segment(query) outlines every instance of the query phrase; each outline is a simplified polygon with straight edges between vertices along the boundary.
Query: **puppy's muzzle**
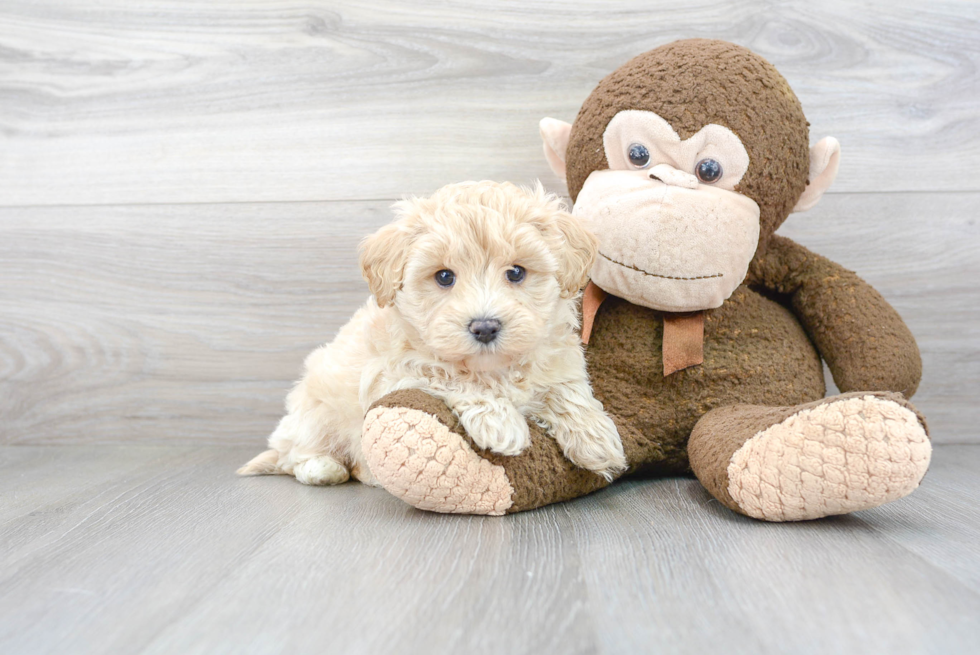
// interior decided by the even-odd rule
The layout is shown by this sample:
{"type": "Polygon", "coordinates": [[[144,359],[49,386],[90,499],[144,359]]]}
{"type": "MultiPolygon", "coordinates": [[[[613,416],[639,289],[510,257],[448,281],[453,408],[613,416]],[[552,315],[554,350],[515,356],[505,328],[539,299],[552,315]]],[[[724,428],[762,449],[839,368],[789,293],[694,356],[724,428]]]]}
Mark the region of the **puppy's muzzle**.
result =
{"type": "Polygon", "coordinates": [[[468,327],[470,332],[476,340],[484,344],[488,344],[492,342],[496,339],[501,328],[501,323],[498,319],[492,318],[490,319],[475,319],[471,321],[468,327]]]}

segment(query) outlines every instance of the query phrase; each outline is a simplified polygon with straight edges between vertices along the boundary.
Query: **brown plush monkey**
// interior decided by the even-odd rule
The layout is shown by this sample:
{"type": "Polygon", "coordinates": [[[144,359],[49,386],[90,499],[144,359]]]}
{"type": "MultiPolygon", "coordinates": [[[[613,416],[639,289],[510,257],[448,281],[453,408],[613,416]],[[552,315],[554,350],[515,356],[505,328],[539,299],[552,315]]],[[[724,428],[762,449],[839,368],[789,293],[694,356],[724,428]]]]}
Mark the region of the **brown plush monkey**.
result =
{"type": "MultiPolygon", "coordinates": [[[[736,512],[771,521],[810,519],[868,508],[905,496],[917,487],[928,466],[931,450],[923,419],[907,400],[918,386],[922,364],[912,335],[886,300],[853,273],[773,232],[791,212],[810,209],[834,180],[839,162],[839,144],[830,137],[809,147],[808,126],[799,103],[784,78],[766,60],[735,44],[701,39],[672,43],[637,57],[603,79],[583,105],[573,125],[546,118],[541,124],[547,160],[567,180],[575,211],[600,238],[600,255],[583,301],[583,334],[594,392],[618,425],[632,473],[643,469],[667,475],[694,473],[718,500],[736,512]],[[826,361],[843,395],[826,398],[820,359],[826,361]]],[[[363,445],[373,472],[386,489],[421,509],[501,515],[583,495],[607,485],[602,478],[571,465],[538,426],[532,426],[532,446],[518,457],[506,457],[476,450],[445,405],[420,391],[401,391],[382,399],[366,417],[363,445]]]]}

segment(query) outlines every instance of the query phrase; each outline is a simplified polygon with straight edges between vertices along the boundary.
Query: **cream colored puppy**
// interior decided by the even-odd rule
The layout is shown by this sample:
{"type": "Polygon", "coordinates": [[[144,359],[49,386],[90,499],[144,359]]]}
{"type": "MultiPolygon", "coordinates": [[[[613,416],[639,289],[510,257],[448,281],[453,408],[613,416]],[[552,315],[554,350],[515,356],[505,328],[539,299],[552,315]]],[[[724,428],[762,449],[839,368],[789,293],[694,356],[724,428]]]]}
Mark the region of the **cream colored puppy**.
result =
{"type": "Polygon", "coordinates": [[[597,253],[597,240],[566,212],[558,198],[545,194],[540,184],[532,191],[504,183],[482,182],[446,186],[427,199],[405,200],[395,205],[397,220],[364,240],[359,263],[373,295],[331,342],[307,356],[304,376],[287,397],[287,413],[269,439],[270,449],[239,469],[239,474],[292,474],[303,484],[342,484],[351,474],[362,482],[374,484],[361,449],[362,422],[371,404],[391,391],[419,387],[448,404],[477,445],[505,455],[517,455],[529,445],[528,418],[545,427],[572,462],[610,478],[627,466],[616,427],[591,392],[578,331],[577,298],[597,253]]]}

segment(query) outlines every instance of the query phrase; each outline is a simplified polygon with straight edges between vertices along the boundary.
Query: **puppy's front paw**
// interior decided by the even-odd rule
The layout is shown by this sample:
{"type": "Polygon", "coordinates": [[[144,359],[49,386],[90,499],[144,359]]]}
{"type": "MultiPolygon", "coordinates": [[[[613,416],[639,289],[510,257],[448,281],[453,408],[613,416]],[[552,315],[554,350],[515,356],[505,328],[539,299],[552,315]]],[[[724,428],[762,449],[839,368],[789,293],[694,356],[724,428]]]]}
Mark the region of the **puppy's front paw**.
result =
{"type": "Polygon", "coordinates": [[[569,425],[563,421],[552,424],[551,432],[563,449],[565,456],[576,465],[594,472],[610,481],[626,470],[627,464],[622,444],[615,424],[603,411],[580,413],[575,423],[569,425]]]}
{"type": "Polygon", "coordinates": [[[530,434],[526,419],[509,403],[482,403],[470,407],[459,413],[461,423],[477,446],[503,455],[512,456],[518,455],[530,445],[530,434]]]}

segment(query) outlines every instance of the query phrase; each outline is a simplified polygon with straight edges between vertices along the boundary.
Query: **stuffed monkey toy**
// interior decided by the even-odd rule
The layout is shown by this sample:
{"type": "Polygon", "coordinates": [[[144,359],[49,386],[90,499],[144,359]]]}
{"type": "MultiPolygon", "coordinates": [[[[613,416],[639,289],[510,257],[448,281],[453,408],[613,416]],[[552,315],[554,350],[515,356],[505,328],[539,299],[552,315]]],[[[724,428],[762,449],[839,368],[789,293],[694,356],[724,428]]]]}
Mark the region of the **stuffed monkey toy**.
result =
{"type": "MultiPolygon", "coordinates": [[[[540,124],[546,158],[555,172],[566,180],[576,215],[599,237],[600,253],[583,296],[583,337],[594,392],[618,427],[630,468],[625,474],[696,475],[709,493],[734,512],[769,521],[805,520],[870,508],[906,496],[919,485],[932,454],[924,419],[908,401],[920,381],[921,359],[911,332],[883,297],[854,273],[774,233],[790,212],[812,208],[837,175],[840,145],[831,137],[809,146],[808,125],[797,97],[775,67],[749,50],[727,42],[697,39],[676,42],[640,55],[603,79],[583,104],[573,125],[546,118],[540,124]],[[826,397],[821,360],[826,362],[842,395],[826,397]]],[[[418,390],[404,390],[382,398],[365,417],[363,444],[371,470],[384,488],[418,508],[432,511],[496,515],[526,510],[588,494],[609,484],[604,478],[571,464],[539,426],[531,424],[532,444],[520,455],[508,457],[477,449],[446,405],[418,390]]]]}

